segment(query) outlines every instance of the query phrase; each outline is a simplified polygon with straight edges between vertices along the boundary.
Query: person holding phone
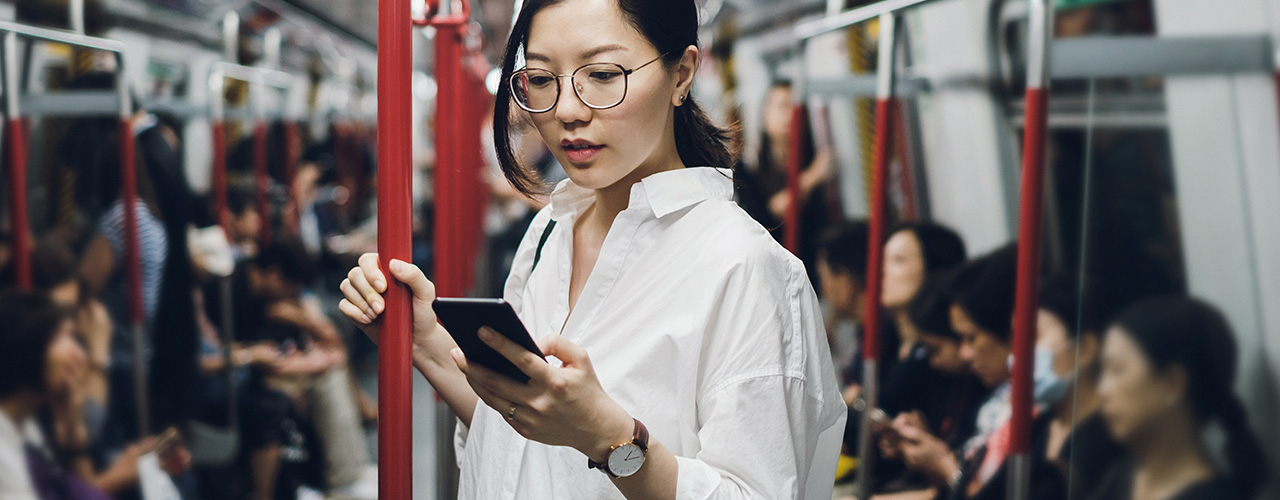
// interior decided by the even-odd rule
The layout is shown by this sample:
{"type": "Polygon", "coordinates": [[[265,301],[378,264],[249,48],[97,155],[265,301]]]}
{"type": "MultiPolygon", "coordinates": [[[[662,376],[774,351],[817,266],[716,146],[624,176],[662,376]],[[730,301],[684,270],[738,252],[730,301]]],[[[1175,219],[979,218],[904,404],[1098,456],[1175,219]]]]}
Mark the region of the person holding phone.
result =
{"type": "Polygon", "coordinates": [[[383,294],[393,277],[413,290],[414,364],[458,415],[459,497],[467,499],[591,498],[595,499],[830,498],[845,413],[828,350],[818,302],[803,265],[733,202],[733,181],[729,166],[728,133],[711,122],[688,95],[699,59],[697,6],[693,0],[528,0],[523,3],[506,49],[495,114],[494,138],[504,175],[525,194],[538,191],[527,170],[515,160],[508,134],[512,113],[526,113],[569,176],[557,186],[521,242],[503,294],[547,359],[521,347],[504,333],[483,329],[477,335],[531,378],[524,384],[499,375],[463,356],[450,334],[436,322],[434,287],[415,266],[394,260],[383,273],[374,254],[365,254],[343,283],[340,309],[376,341],[383,294]]]}

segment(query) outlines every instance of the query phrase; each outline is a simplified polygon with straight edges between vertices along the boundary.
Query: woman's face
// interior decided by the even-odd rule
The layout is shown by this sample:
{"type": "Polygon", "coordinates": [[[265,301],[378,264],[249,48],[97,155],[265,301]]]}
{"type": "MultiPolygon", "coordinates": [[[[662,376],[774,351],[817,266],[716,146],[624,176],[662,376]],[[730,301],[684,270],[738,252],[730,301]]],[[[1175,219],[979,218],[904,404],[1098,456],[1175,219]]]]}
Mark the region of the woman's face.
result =
{"type": "MultiPolygon", "coordinates": [[[[627,186],[649,174],[680,166],[674,140],[674,106],[686,91],[696,57],[696,50],[690,50],[675,71],[658,61],[628,75],[626,96],[618,106],[601,110],[586,106],[572,89],[568,78],[561,78],[559,99],[550,111],[531,114],[531,119],[543,140],[575,184],[593,190],[605,189],[627,180],[627,186]]],[[[541,9],[532,19],[525,58],[528,67],[548,70],[559,75],[569,75],[583,65],[603,62],[620,64],[624,69],[634,69],[660,55],[651,43],[625,19],[614,0],[569,0],[541,9]]]]}
{"type": "Polygon", "coordinates": [[[923,283],[925,275],[925,264],[920,243],[914,232],[907,230],[895,232],[885,243],[883,290],[881,296],[882,306],[889,310],[900,310],[908,305],[923,283]]]}
{"type": "Polygon", "coordinates": [[[979,327],[960,306],[954,304],[949,311],[952,327],[961,338],[959,354],[976,376],[988,387],[993,387],[1007,381],[1011,375],[1007,361],[1011,351],[1010,347],[995,336],[979,327]]]}
{"type": "Polygon", "coordinates": [[[1102,373],[1099,385],[1099,396],[1101,400],[1101,412],[1114,438],[1121,443],[1132,442],[1160,418],[1167,415],[1182,402],[1185,385],[1185,379],[1177,369],[1165,370],[1161,373],[1155,369],[1139,346],[1123,328],[1113,326],[1104,339],[1102,353],[1102,373]]]}
{"type": "Polygon", "coordinates": [[[763,111],[763,125],[766,135],[776,143],[771,146],[777,148],[786,148],[791,126],[793,101],[791,88],[785,86],[773,86],[766,97],[765,107],[763,111]]]}
{"type": "Polygon", "coordinates": [[[87,370],[87,357],[83,349],[74,336],[74,324],[68,320],[61,323],[46,354],[46,391],[51,394],[62,394],[68,391],[82,380],[87,370]]]}

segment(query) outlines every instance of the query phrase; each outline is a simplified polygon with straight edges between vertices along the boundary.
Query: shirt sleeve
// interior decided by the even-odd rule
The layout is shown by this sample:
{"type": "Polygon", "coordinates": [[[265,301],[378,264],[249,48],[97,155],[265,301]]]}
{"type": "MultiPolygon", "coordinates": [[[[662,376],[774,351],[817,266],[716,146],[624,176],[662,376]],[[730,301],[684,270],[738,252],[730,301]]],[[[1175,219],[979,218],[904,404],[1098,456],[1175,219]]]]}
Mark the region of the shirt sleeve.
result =
{"type": "Polygon", "coordinates": [[[749,270],[728,281],[723,308],[710,330],[701,376],[709,385],[699,389],[697,441],[701,447],[694,457],[678,457],[677,496],[681,500],[830,498],[837,456],[846,413],[838,389],[825,340],[816,298],[797,261],[778,270],[749,270]]]}

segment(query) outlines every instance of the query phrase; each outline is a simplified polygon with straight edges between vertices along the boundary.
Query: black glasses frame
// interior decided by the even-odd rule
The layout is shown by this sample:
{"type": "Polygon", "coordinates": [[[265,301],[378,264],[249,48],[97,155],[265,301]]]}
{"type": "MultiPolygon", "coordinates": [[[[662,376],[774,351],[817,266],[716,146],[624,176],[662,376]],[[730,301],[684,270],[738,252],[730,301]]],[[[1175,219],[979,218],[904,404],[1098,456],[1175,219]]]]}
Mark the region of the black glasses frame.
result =
{"type": "Polygon", "coordinates": [[[529,70],[527,67],[513,72],[508,81],[509,88],[512,89],[513,99],[520,108],[531,113],[542,113],[550,111],[555,108],[560,99],[562,89],[561,80],[566,77],[570,78],[570,83],[578,100],[589,108],[597,110],[607,109],[618,106],[624,101],[629,89],[629,75],[663,58],[667,54],[662,54],[649,61],[631,69],[626,69],[621,64],[602,62],[585,64],[569,74],[556,74],[548,70],[537,70],[544,71],[554,76],[556,84],[556,96],[552,105],[544,109],[532,109],[524,104],[518,98],[514,98],[514,90],[517,84],[517,79],[527,74],[529,70]],[[589,67],[599,65],[610,65],[618,68],[623,76],[623,93],[617,102],[606,106],[596,106],[589,103],[583,98],[575,81],[577,74],[582,70],[589,67]]]}

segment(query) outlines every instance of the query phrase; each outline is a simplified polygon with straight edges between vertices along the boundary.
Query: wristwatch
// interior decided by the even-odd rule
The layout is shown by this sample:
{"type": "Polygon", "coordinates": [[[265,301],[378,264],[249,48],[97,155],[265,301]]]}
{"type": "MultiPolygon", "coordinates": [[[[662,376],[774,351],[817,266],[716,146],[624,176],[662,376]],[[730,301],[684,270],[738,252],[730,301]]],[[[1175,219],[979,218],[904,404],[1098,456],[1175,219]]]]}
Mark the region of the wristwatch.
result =
{"type": "Polygon", "coordinates": [[[632,440],[611,447],[610,453],[604,462],[597,462],[588,458],[588,465],[590,469],[599,469],[611,478],[619,478],[632,476],[640,470],[644,463],[648,447],[649,433],[646,427],[639,420],[632,418],[635,423],[632,440]]]}

